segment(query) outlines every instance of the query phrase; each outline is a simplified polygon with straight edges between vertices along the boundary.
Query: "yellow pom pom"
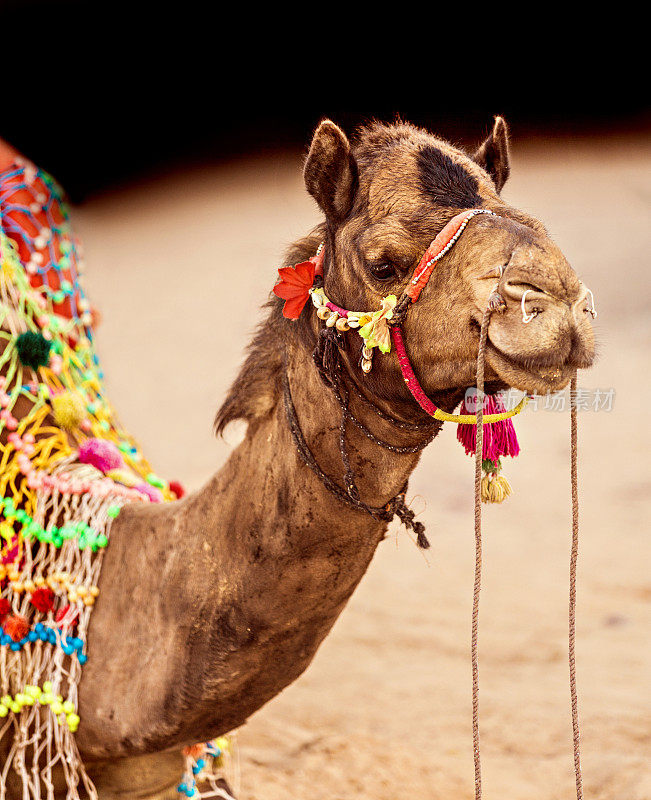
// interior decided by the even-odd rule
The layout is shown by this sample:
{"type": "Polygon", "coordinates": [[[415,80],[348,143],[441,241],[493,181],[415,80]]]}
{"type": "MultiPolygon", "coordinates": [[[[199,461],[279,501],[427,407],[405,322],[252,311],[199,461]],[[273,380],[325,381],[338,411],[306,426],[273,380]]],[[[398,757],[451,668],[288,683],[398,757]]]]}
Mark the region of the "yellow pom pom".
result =
{"type": "Polygon", "coordinates": [[[512,489],[508,481],[503,475],[491,473],[483,477],[481,481],[481,498],[482,502],[491,503],[502,503],[506,498],[512,494],[512,489]]]}
{"type": "Polygon", "coordinates": [[[62,428],[69,430],[76,429],[86,416],[86,407],[84,402],[80,396],[71,392],[64,392],[53,396],[52,401],[53,413],[56,424],[62,428]]]}

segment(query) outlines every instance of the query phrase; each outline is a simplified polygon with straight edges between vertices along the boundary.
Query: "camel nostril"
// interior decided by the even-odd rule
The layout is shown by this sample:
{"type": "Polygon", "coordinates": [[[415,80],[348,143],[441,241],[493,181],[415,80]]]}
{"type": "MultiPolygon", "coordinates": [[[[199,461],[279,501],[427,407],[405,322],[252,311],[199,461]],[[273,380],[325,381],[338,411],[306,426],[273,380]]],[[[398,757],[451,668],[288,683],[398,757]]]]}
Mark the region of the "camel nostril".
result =
{"type": "Polygon", "coordinates": [[[521,302],[522,298],[525,294],[530,295],[535,295],[541,299],[548,296],[547,292],[535,285],[530,283],[516,280],[507,279],[504,283],[502,289],[503,293],[509,298],[517,302],[521,302]]]}
{"type": "Polygon", "coordinates": [[[549,297],[549,295],[541,289],[533,284],[520,281],[506,280],[500,290],[506,299],[520,304],[522,315],[522,321],[526,324],[532,321],[536,316],[544,311],[549,297]]]}

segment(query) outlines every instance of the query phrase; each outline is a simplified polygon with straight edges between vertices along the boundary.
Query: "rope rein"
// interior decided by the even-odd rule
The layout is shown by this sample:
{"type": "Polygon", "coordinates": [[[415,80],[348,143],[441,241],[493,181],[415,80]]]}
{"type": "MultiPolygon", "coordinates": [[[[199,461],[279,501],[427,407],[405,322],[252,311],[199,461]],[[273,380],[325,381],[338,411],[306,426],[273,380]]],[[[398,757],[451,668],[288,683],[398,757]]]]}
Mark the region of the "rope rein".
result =
{"type": "Polygon", "coordinates": [[[569,595],[569,672],[573,738],[574,764],[577,800],[583,800],[583,785],[580,755],[580,737],[575,657],[576,619],[576,583],[579,536],[578,464],[578,429],[576,395],[577,385],[576,373],[571,381],[571,489],[572,515],[572,538],[570,564],[569,595]]]}
{"type": "Polygon", "coordinates": [[[474,522],[475,556],[471,635],[472,689],[472,716],[475,793],[476,800],[481,800],[482,794],[481,761],[479,723],[479,673],[478,640],[479,609],[482,569],[482,525],[481,492],[483,441],[483,416],[485,353],[488,327],[492,310],[489,304],[485,311],[482,320],[476,371],[477,404],[476,411],[476,434],[474,488],[474,522]]]}
{"type": "MultiPolygon", "coordinates": [[[[479,608],[482,572],[482,513],[481,490],[484,417],[483,413],[485,356],[488,327],[493,309],[490,302],[484,313],[481,326],[476,375],[477,400],[474,487],[474,519],[475,559],[471,632],[473,757],[474,763],[475,800],[482,800],[481,756],[479,722],[479,608]]],[[[575,373],[570,384],[571,408],[571,454],[570,463],[572,518],[572,529],[569,577],[569,635],[568,650],[573,746],[573,753],[577,800],[583,800],[583,785],[580,754],[580,736],[575,655],[576,625],[576,583],[579,535],[578,466],[578,429],[576,396],[577,378],[575,373]]]]}

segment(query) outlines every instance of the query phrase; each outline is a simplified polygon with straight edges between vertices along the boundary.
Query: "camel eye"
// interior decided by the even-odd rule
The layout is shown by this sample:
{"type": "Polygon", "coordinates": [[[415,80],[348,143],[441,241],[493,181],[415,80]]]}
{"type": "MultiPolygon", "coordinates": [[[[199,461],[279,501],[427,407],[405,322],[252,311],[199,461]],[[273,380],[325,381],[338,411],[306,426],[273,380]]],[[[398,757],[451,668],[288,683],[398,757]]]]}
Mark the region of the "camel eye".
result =
{"type": "Polygon", "coordinates": [[[374,278],[381,281],[387,281],[396,277],[397,271],[393,264],[389,263],[378,264],[370,265],[370,271],[374,278]]]}

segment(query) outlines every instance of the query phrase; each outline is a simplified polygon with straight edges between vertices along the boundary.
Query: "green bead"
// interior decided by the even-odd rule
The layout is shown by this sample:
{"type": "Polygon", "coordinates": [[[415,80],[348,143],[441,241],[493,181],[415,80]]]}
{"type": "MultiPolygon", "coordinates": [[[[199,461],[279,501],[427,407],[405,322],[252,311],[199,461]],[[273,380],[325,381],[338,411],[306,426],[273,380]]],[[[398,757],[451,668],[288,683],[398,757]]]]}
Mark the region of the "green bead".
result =
{"type": "Polygon", "coordinates": [[[107,516],[113,519],[117,517],[120,513],[121,509],[121,507],[116,505],[111,505],[107,510],[107,516]]]}
{"type": "Polygon", "coordinates": [[[166,482],[154,474],[151,473],[147,475],[147,480],[149,484],[155,487],[160,488],[166,488],[167,484],[166,482]]]}

